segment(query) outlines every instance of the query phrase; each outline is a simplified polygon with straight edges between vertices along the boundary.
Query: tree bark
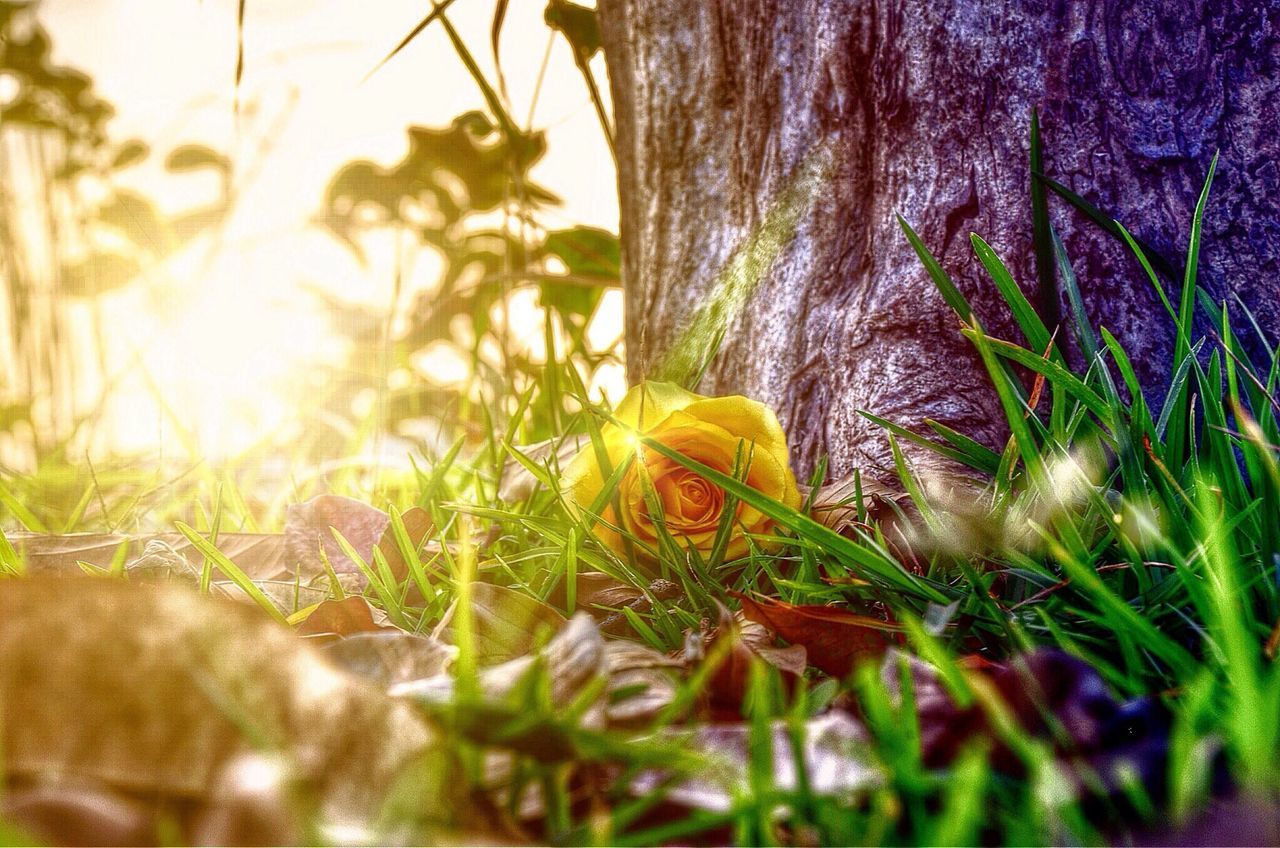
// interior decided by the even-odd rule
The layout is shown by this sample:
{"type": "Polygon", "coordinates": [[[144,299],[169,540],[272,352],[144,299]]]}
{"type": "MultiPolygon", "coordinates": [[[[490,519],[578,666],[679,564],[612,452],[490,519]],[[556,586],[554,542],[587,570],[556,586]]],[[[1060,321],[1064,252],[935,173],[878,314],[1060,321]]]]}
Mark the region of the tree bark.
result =
{"type": "MultiPolygon", "coordinates": [[[[1030,208],[1029,129],[1033,107],[1039,109],[1045,142],[1045,171],[1115,217],[1180,269],[1195,202],[1215,151],[1222,151],[1201,252],[1201,281],[1217,299],[1239,296],[1275,343],[1280,311],[1280,0],[1137,0],[1011,0],[598,0],[616,117],[629,369],[633,380],[656,374],[741,245],[753,238],[818,150],[831,162],[745,306],[735,316],[699,388],[706,393],[745,393],[777,408],[789,432],[797,470],[805,472],[825,453],[835,476],[858,469],[882,476],[891,463],[883,430],[857,413],[864,409],[917,430],[933,418],[994,446],[1004,435],[1003,414],[981,364],[899,228],[895,212],[910,222],[970,300],[988,332],[1023,344],[994,286],[971,254],[968,233],[984,236],[1047,316],[1070,313],[1062,293],[1037,291],[1030,208]]],[[[1138,264],[1125,248],[1065,204],[1050,197],[1053,223],[1072,257],[1091,319],[1119,337],[1138,368],[1149,402],[1158,407],[1171,356],[1172,326],[1138,264]]]]}

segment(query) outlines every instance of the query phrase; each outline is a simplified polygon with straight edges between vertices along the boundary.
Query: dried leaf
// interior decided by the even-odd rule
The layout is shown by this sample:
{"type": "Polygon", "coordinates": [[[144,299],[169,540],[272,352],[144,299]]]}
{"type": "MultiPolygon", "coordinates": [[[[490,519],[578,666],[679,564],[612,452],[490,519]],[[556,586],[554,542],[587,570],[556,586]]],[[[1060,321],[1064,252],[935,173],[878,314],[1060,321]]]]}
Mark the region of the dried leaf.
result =
{"type": "MultiPolygon", "coordinates": [[[[183,557],[198,571],[204,560],[184,536],[178,533],[131,535],[108,533],[92,533],[57,535],[29,533],[9,533],[8,537],[16,549],[25,556],[30,571],[35,574],[76,575],[80,573],[77,562],[84,561],[103,569],[109,568],[120,545],[126,545],[133,556],[144,555],[147,546],[154,542],[160,542],[183,557]]],[[[253,580],[267,580],[291,577],[291,561],[286,562],[284,537],[279,534],[245,533],[220,533],[217,546],[253,580]]],[[[215,568],[215,577],[221,575],[215,568]]]]}
{"type": "Polygon", "coordinates": [[[199,580],[202,572],[184,556],[162,539],[152,539],[146,543],[142,555],[125,564],[125,573],[131,579],[183,579],[194,582],[199,580]]]}
{"type": "MultiPolygon", "coordinates": [[[[270,581],[256,580],[253,585],[286,617],[320,604],[329,597],[330,590],[327,585],[322,588],[300,585],[293,581],[270,581]]],[[[255,605],[260,603],[240,586],[230,581],[214,581],[211,585],[211,591],[234,600],[255,605]]],[[[375,610],[375,620],[386,617],[379,611],[375,610]]]]}
{"type": "Polygon", "coordinates": [[[154,817],[147,805],[122,793],[86,786],[37,786],[15,789],[10,786],[0,800],[0,820],[16,825],[43,844],[56,845],[135,845],[158,844],[154,817]]]}
{"type": "MultiPolygon", "coordinates": [[[[666,729],[657,735],[659,739],[680,743],[685,749],[707,756],[707,767],[679,782],[665,795],[668,801],[693,809],[728,812],[736,801],[751,791],[749,773],[751,758],[752,729],[748,723],[702,725],[690,731],[677,728],[666,729]]],[[[883,775],[868,752],[866,733],[860,724],[844,712],[834,711],[806,722],[802,755],[808,783],[808,791],[817,796],[831,797],[849,803],[865,792],[883,785],[883,775]]],[[[775,721],[771,727],[773,766],[771,773],[774,790],[781,793],[795,791],[798,787],[795,755],[789,728],[785,722],[775,721]]],[[[631,786],[632,793],[641,797],[657,792],[667,778],[662,772],[648,771],[640,774],[631,786]]]]}
{"type": "MultiPolygon", "coordinates": [[[[823,486],[812,492],[811,513],[813,518],[826,526],[839,532],[845,530],[849,525],[857,523],[857,498],[860,483],[864,506],[874,496],[895,500],[905,498],[902,493],[869,477],[851,475],[823,486]]],[[[801,494],[806,496],[810,493],[802,488],[801,494]]]]}
{"type": "Polygon", "coordinates": [[[88,781],[155,796],[198,798],[211,794],[223,769],[236,757],[263,746],[278,753],[317,793],[322,820],[372,823],[390,784],[403,765],[429,746],[434,735],[414,709],[330,665],[319,652],[251,607],[205,596],[178,584],[76,579],[26,578],[0,582],[0,713],[6,717],[0,728],[7,778],[39,778],[61,786],[88,781]]]}
{"type": "Polygon", "coordinates": [[[645,646],[631,642],[618,640],[605,642],[605,653],[609,682],[608,690],[609,702],[606,708],[606,717],[611,727],[644,727],[673,701],[678,690],[681,662],[645,646]]]}
{"type": "Polygon", "coordinates": [[[252,752],[237,756],[221,770],[210,800],[198,810],[191,827],[191,845],[282,845],[299,844],[304,840],[307,829],[295,799],[299,791],[306,789],[290,778],[288,766],[277,758],[252,752]]]}
{"type": "Polygon", "coordinates": [[[849,674],[859,660],[881,656],[890,644],[889,633],[897,628],[873,617],[858,615],[836,607],[813,605],[793,605],[766,597],[752,597],[734,592],[729,593],[741,601],[744,616],[768,628],[789,643],[805,647],[810,664],[833,676],[842,678],[849,674]]]}
{"type": "MultiPolygon", "coordinates": [[[[479,689],[487,697],[496,701],[508,695],[534,666],[536,655],[541,658],[551,684],[551,701],[556,705],[568,705],[587,683],[606,672],[605,643],[598,628],[589,616],[579,613],[572,618],[549,643],[534,654],[527,654],[479,672],[479,689]]],[[[428,704],[448,704],[452,697],[455,682],[451,675],[442,675],[433,678],[394,685],[390,690],[392,695],[418,699],[428,704]]]]}
{"type": "Polygon", "coordinates": [[[725,651],[726,655],[710,676],[705,694],[712,717],[735,718],[740,716],[749,681],[750,665],[759,659],[778,669],[788,683],[804,673],[806,666],[804,648],[779,649],[773,646],[774,634],[760,624],[744,620],[740,613],[731,613],[723,605],[719,605],[720,617],[717,627],[709,634],[687,633],[683,657],[686,665],[694,666],[725,651]]]}
{"type": "MultiPolygon", "coordinates": [[[[416,550],[422,551],[424,546],[431,544],[428,540],[435,529],[434,521],[426,510],[417,505],[401,513],[401,519],[404,525],[408,538],[416,550]]],[[[388,525],[382,534],[377,546],[384,556],[393,575],[399,581],[405,581],[409,576],[409,568],[401,552],[388,518],[388,525]]],[[[438,551],[438,545],[432,546],[438,551]]]]}
{"type": "Polygon", "coordinates": [[[322,568],[317,551],[322,548],[332,568],[338,573],[357,573],[358,567],[342,550],[331,532],[335,528],[367,563],[372,561],[372,553],[391,521],[387,513],[356,500],[334,495],[320,495],[302,503],[290,505],[287,510],[284,535],[288,560],[301,565],[307,575],[320,573],[322,568]]]}
{"type": "MultiPolygon", "coordinates": [[[[978,700],[966,707],[959,707],[936,669],[915,658],[907,658],[918,720],[923,761],[931,768],[944,767],[977,738],[985,738],[992,749],[991,764],[1006,773],[1020,774],[1025,762],[1005,744],[1006,733],[993,727],[984,700],[1001,700],[1008,714],[1024,733],[1051,743],[1077,793],[1123,793],[1121,767],[1140,779],[1153,798],[1159,798],[1168,786],[1165,777],[1170,719],[1167,708],[1156,698],[1139,698],[1122,704],[1113,697],[1101,675],[1084,661],[1058,650],[1042,649],[1000,664],[975,656],[961,658],[960,665],[978,700]]],[[[886,656],[881,675],[888,693],[896,702],[901,696],[901,655],[896,651],[886,656]]]]}
{"type": "Polygon", "coordinates": [[[298,625],[298,633],[303,636],[336,637],[348,636],[358,633],[365,633],[380,630],[380,625],[375,622],[373,610],[365,598],[355,595],[350,595],[341,600],[326,600],[317,605],[313,611],[298,625]]]}
{"type": "Polygon", "coordinates": [[[431,638],[408,633],[395,629],[386,629],[378,631],[361,632],[337,640],[324,648],[326,655],[340,668],[382,687],[426,679],[444,673],[457,654],[457,649],[431,638]]]}
{"type": "MultiPolygon", "coordinates": [[[[541,634],[558,632],[565,624],[566,619],[550,606],[527,594],[508,588],[477,582],[470,587],[474,646],[478,665],[492,665],[505,662],[525,655],[534,649],[537,640],[541,634]]],[[[451,622],[456,612],[456,600],[446,615],[435,636],[453,644],[454,636],[451,622]]]]}
{"type": "MultiPolygon", "coordinates": [[[[643,596],[643,591],[608,574],[594,571],[577,572],[575,579],[575,599],[576,609],[596,613],[601,612],[595,607],[621,607],[643,596]]],[[[564,580],[548,596],[548,602],[557,607],[564,607],[567,603],[567,595],[564,580]]]]}

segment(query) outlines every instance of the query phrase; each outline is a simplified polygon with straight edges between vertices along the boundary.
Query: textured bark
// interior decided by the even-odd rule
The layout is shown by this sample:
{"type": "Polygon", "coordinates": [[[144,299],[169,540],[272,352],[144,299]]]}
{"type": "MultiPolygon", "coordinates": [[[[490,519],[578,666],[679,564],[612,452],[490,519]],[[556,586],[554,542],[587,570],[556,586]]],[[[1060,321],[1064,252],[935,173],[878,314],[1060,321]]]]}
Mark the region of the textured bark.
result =
{"type": "MultiPolygon", "coordinates": [[[[796,230],[729,331],[700,388],[709,393],[743,392],[775,406],[787,425],[797,466],[806,470],[825,452],[835,474],[885,468],[889,448],[882,431],[856,413],[862,408],[917,429],[929,417],[993,444],[1004,433],[997,399],[975,355],[893,219],[898,211],[913,225],[970,299],[988,332],[1021,342],[995,290],[972,255],[967,234],[982,234],[1037,302],[1030,213],[1029,128],[1032,107],[1040,108],[1048,173],[1111,213],[1180,268],[1195,201],[1215,149],[1222,155],[1206,224],[1201,280],[1217,298],[1239,294],[1274,340],[1280,316],[1280,0],[1106,2],[1098,0],[599,0],[599,10],[617,121],[629,365],[634,379],[653,374],[711,289],[720,271],[820,145],[834,153],[824,188],[802,212],[796,230]]],[[[1051,196],[1052,218],[1073,259],[1090,315],[1124,342],[1155,405],[1171,352],[1171,326],[1135,260],[1107,234],[1051,196]]]]}

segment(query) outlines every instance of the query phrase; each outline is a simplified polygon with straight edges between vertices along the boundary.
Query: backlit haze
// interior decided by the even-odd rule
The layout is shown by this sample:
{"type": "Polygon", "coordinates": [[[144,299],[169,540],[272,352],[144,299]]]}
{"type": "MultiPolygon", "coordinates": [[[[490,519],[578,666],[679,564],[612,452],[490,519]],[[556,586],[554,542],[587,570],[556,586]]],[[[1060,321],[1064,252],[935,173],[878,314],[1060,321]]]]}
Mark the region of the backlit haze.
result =
{"type": "MultiPolygon", "coordinates": [[[[483,98],[440,29],[433,25],[370,79],[361,81],[431,7],[420,0],[248,0],[245,28],[245,66],[238,121],[232,103],[237,36],[235,0],[44,0],[38,16],[51,35],[56,62],[90,73],[98,93],[118,109],[109,131],[113,140],[139,137],[153,149],[149,159],[120,178],[170,213],[212,201],[219,188],[208,174],[174,175],[164,170],[164,154],[180,144],[199,143],[232,155],[238,203],[222,232],[203,236],[143,280],[100,301],[106,323],[107,372],[118,380],[93,449],[226,458],[291,427],[294,408],[317,364],[346,362],[343,336],[333,328],[343,313],[326,311],[316,290],[353,303],[388,305],[393,292],[394,249],[371,250],[367,268],[326,231],[311,224],[331,175],[355,157],[390,165],[406,153],[408,125],[445,126],[462,111],[483,108],[483,98]]],[[[548,132],[548,152],[532,175],[565,201],[542,216],[552,227],[585,223],[615,231],[617,214],[613,165],[588,96],[563,37],[555,37],[532,124],[548,132]]],[[[542,3],[511,3],[502,40],[502,58],[515,119],[525,121],[550,33],[541,20],[542,3]]],[[[448,14],[492,80],[489,29],[493,6],[488,0],[458,0],[448,14]]],[[[532,295],[513,313],[511,331],[519,343],[538,349],[543,329],[532,295]]],[[[443,385],[460,379],[467,361],[438,347],[420,365],[443,385]]],[[[591,326],[592,336],[605,344],[621,331],[620,297],[608,295],[591,326]]],[[[401,303],[434,279],[439,263],[426,251],[413,257],[401,303]]],[[[622,371],[615,368],[596,382],[616,394],[622,371]]],[[[607,86],[602,61],[596,57],[597,80],[607,86]]]]}

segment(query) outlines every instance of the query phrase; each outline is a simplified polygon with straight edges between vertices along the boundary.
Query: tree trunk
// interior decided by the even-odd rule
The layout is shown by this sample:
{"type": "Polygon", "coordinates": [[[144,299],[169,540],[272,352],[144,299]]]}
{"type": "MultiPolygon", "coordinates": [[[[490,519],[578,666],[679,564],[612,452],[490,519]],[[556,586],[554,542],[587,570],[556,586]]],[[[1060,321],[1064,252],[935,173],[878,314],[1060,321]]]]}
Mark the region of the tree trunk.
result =
{"type": "MultiPolygon", "coordinates": [[[[1275,342],[1280,310],[1280,0],[1098,2],[1075,0],[598,0],[616,117],[631,378],[654,376],[683,336],[740,248],[768,230],[780,198],[798,208],[773,252],[757,263],[762,278],[732,320],[700,387],[704,393],[745,393],[775,406],[788,429],[797,470],[806,471],[825,453],[836,476],[858,469],[880,475],[889,464],[887,439],[880,428],[858,414],[863,409],[918,430],[932,418],[992,445],[1004,436],[1003,416],[984,370],[894,219],[898,212],[914,227],[966,294],[988,333],[1025,344],[970,249],[969,232],[984,236],[1051,322],[1068,310],[1061,292],[1037,290],[1030,209],[1029,129],[1033,107],[1041,113],[1046,173],[1083,195],[1180,268],[1195,202],[1215,151],[1222,151],[1201,252],[1201,282],[1217,298],[1239,296],[1275,342]],[[797,193],[801,172],[820,159],[821,188],[797,193]]],[[[1050,198],[1053,223],[1072,257],[1089,315],[1126,345],[1154,407],[1171,358],[1172,326],[1135,259],[1123,246],[1061,201],[1050,198]]]]}

